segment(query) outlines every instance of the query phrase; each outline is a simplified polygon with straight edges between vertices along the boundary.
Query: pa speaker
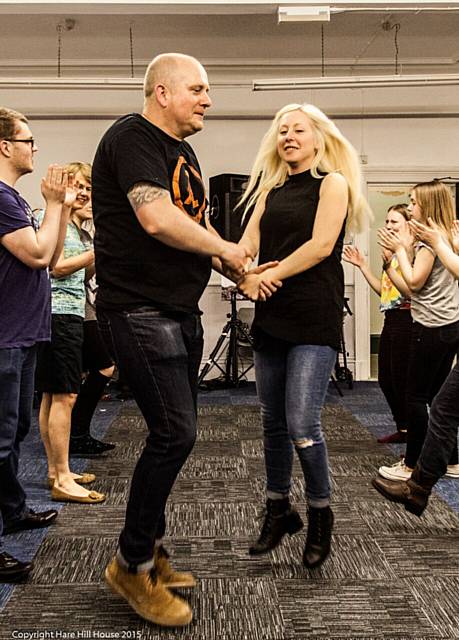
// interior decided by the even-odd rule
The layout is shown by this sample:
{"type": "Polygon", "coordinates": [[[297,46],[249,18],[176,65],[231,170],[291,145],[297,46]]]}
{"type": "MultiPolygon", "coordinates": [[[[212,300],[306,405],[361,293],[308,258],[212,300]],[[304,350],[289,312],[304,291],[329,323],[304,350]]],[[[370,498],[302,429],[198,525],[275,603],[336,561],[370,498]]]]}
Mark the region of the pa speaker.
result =
{"type": "Polygon", "coordinates": [[[242,235],[243,230],[241,224],[243,215],[245,210],[245,206],[235,208],[246,188],[249,177],[248,175],[227,173],[211,177],[209,183],[210,212],[209,216],[211,224],[224,239],[233,242],[238,242],[242,235]]]}

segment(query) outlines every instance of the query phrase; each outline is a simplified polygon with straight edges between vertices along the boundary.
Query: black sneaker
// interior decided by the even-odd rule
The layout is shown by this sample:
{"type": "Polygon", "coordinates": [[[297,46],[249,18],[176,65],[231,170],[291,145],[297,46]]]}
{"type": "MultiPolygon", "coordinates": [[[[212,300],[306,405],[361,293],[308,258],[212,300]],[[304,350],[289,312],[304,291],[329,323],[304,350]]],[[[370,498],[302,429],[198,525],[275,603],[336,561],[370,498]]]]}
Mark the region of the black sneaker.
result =
{"type": "Polygon", "coordinates": [[[115,448],[116,445],[111,443],[106,443],[94,438],[89,434],[77,437],[70,437],[69,450],[70,455],[93,456],[101,455],[106,452],[115,448]]]}

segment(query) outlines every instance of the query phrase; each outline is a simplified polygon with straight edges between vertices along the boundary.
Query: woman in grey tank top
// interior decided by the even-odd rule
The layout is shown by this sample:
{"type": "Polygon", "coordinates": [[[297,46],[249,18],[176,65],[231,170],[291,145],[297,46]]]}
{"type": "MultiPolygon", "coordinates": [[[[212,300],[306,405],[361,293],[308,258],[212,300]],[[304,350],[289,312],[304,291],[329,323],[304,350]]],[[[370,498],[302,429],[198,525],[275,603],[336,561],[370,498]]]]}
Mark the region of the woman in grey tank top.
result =
{"type": "MultiPolygon", "coordinates": [[[[383,229],[379,232],[380,243],[383,247],[394,251],[398,259],[403,279],[411,291],[411,310],[413,321],[411,352],[408,368],[407,401],[408,415],[408,432],[405,459],[390,467],[381,467],[378,473],[389,480],[406,480],[410,478],[423,446],[428,424],[428,407],[439,390],[449,373],[459,344],[459,291],[456,279],[442,264],[431,247],[421,241],[414,244],[414,256],[410,256],[406,246],[398,235],[383,229]]],[[[446,241],[452,246],[452,229],[455,218],[454,204],[449,186],[437,180],[416,184],[411,193],[411,213],[414,220],[425,224],[431,218],[441,230],[446,241]]],[[[452,454],[446,476],[459,478],[458,452],[456,447],[452,454]]],[[[390,269],[387,273],[397,287],[397,274],[390,269]]]]}

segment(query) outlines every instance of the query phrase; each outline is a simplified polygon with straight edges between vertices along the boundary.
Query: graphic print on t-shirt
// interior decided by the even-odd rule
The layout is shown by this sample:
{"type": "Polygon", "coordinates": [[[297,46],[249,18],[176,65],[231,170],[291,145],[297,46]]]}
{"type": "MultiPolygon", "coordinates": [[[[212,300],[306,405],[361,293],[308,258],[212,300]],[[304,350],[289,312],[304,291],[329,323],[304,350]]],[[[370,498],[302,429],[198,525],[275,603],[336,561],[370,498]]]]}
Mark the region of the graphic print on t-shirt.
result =
{"type": "Polygon", "coordinates": [[[200,175],[197,170],[188,164],[184,156],[180,155],[177,160],[177,163],[173,173],[172,187],[174,204],[192,218],[199,224],[201,220],[206,207],[206,202],[204,186],[200,175]]]}

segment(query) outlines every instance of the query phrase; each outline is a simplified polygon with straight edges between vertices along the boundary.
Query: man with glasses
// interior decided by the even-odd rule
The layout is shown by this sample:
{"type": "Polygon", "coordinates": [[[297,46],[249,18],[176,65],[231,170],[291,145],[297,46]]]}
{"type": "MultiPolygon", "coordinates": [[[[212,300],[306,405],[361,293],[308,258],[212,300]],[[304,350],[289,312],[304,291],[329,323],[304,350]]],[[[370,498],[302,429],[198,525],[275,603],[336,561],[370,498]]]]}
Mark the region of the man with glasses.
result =
{"type": "MultiPolygon", "coordinates": [[[[50,339],[50,283],[47,267],[53,264],[62,249],[68,213],[65,201],[68,176],[61,168],[53,165],[48,168],[47,176],[41,181],[41,191],[47,205],[43,224],[38,228],[29,206],[14,187],[20,177],[33,171],[33,157],[37,149],[25,116],[11,109],[0,107],[0,536],[27,529],[49,526],[55,519],[58,511],[50,510],[38,513],[27,507],[25,493],[17,476],[20,444],[29,431],[31,421],[36,353],[36,344],[50,339]]],[[[18,560],[0,549],[0,582],[16,582],[26,577],[32,568],[32,563],[18,560]]]]}

